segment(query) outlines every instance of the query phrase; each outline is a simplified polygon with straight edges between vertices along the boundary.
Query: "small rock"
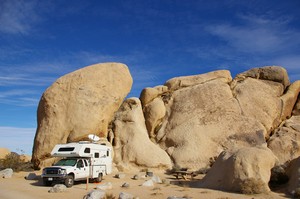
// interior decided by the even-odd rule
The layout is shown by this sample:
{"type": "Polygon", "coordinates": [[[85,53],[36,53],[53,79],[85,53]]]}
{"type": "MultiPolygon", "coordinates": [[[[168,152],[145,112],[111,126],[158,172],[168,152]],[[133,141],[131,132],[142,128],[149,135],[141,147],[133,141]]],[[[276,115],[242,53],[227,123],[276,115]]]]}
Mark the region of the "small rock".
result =
{"type": "Polygon", "coordinates": [[[146,177],[144,173],[139,173],[135,175],[131,178],[135,180],[145,179],[146,177]]]}
{"type": "Polygon", "coordinates": [[[112,185],[112,183],[110,182],[106,182],[108,183],[101,184],[96,187],[96,189],[104,190],[108,190],[113,188],[112,185]]]}
{"type": "Polygon", "coordinates": [[[87,199],[104,199],[106,198],[106,194],[105,191],[99,190],[93,190],[89,192],[86,196],[86,197],[83,198],[87,199]]]}
{"type": "Polygon", "coordinates": [[[119,179],[122,179],[126,177],[126,175],[122,173],[118,174],[116,174],[115,177],[119,179]]]}
{"type": "Polygon", "coordinates": [[[122,191],[119,195],[119,199],[134,199],[134,196],[131,194],[123,192],[122,191]]]}
{"type": "Polygon", "coordinates": [[[8,169],[5,169],[1,171],[0,172],[0,176],[3,178],[11,178],[13,174],[13,170],[10,168],[6,168],[8,169]]]}
{"type": "Polygon", "coordinates": [[[151,179],[146,181],[140,186],[150,187],[155,185],[154,184],[152,180],[151,179]]]}
{"type": "Polygon", "coordinates": [[[125,182],[124,185],[123,183],[121,187],[126,188],[128,188],[130,186],[129,183],[125,182]]]}
{"type": "Polygon", "coordinates": [[[147,171],[146,174],[147,177],[152,177],[153,176],[153,172],[149,171],[147,171]]]}
{"type": "Polygon", "coordinates": [[[169,179],[163,179],[162,182],[163,184],[170,185],[171,183],[169,179]]]}
{"type": "Polygon", "coordinates": [[[50,188],[48,192],[51,193],[56,193],[65,192],[67,188],[64,184],[58,184],[54,185],[54,186],[50,188]]]}
{"type": "Polygon", "coordinates": [[[166,199],[190,199],[190,197],[178,197],[174,196],[170,196],[166,199]]]}
{"type": "Polygon", "coordinates": [[[162,183],[162,182],[159,176],[153,175],[154,176],[150,179],[155,183],[162,183]]]}
{"type": "Polygon", "coordinates": [[[134,175],[132,179],[137,180],[141,179],[140,178],[140,175],[134,175]]]}
{"type": "Polygon", "coordinates": [[[36,180],[37,179],[37,175],[34,173],[29,173],[28,176],[25,177],[26,180],[36,180]]]}

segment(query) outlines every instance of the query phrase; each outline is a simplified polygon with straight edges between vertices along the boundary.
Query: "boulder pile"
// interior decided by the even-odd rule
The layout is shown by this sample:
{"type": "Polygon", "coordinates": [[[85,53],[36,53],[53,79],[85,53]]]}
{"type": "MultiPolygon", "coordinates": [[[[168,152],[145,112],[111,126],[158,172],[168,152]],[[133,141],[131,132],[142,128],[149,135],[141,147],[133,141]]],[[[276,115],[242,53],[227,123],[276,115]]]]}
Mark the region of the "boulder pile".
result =
{"type": "Polygon", "coordinates": [[[146,168],[169,169],[173,167],[180,168],[188,168],[192,170],[210,170],[199,186],[248,193],[260,193],[269,191],[268,183],[271,176],[271,169],[276,166],[288,165],[300,156],[300,100],[299,96],[300,86],[300,81],[290,83],[287,71],[281,66],[269,66],[251,69],[240,74],[233,78],[228,70],[221,70],[193,76],[176,77],[169,80],[163,85],[143,89],[139,98],[125,98],[131,89],[132,79],[127,66],[119,63],[104,63],[86,67],[64,76],[60,78],[44,92],[38,107],[38,126],[34,142],[33,155],[32,159],[36,168],[51,164],[50,153],[55,144],[73,142],[86,139],[88,134],[95,134],[113,145],[114,153],[114,164],[119,171],[146,168]],[[259,185],[262,189],[255,189],[259,185]]]}

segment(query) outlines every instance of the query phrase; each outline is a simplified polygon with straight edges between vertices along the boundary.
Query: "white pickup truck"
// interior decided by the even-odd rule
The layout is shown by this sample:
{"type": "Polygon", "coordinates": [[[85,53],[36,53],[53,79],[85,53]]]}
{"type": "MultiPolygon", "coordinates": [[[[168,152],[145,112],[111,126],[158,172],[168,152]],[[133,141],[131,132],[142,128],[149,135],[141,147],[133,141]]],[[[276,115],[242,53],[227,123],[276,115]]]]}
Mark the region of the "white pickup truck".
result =
{"type": "Polygon", "coordinates": [[[94,143],[84,142],[75,143],[61,144],[55,146],[50,154],[54,157],[59,157],[63,158],[53,165],[54,166],[44,168],[41,176],[43,180],[44,185],[50,185],[56,182],[62,182],[68,187],[72,187],[75,181],[87,180],[87,178],[100,182],[103,176],[112,173],[112,151],[111,147],[94,143]]]}

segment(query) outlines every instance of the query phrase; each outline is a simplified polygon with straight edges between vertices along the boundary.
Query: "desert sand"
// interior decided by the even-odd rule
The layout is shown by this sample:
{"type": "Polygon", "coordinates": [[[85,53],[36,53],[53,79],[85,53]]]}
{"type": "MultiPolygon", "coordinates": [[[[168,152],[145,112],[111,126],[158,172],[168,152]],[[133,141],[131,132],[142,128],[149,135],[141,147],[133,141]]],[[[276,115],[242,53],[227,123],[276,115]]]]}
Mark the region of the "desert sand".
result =
{"type": "Polygon", "coordinates": [[[76,199],[81,199],[89,192],[94,189],[100,184],[111,182],[114,188],[105,192],[109,193],[117,197],[118,199],[119,193],[124,192],[129,193],[140,198],[140,199],[151,198],[165,199],[170,196],[187,197],[195,199],[199,198],[212,199],[235,199],[239,198],[254,199],[264,199],[283,198],[287,198],[286,194],[271,192],[267,194],[249,195],[244,195],[236,193],[231,193],[208,189],[197,188],[195,185],[204,175],[199,175],[193,180],[176,179],[174,176],[165,174],[161,172],[154,172],[162,179],[169,179],[172,184],[156,184],[152,187],[142,187],[141,184],[147,179],[133,180],[132,178],[136,173],[125,173],[125,178],[121,179],[115,178],[115,173],[105,176],[102,182],[97,184],[95,183],[89,183],[88,185],[84,182],[76,182],[74,186],[61,193],[48,193],[48,191],[51,187],[43,186],[40,176],[41,172],[35,172],[38,177],[36,180],[26,180],[25,177],[28,176],[29,172],[15,172],[12,178],[0,178],[0,199],[16,199],[14,198],[30,199],[40,198],[47,199],[53,198],[76,199]],[[128,188],[121,187],[121,185],[126,182],[130,184],[128,188]]]}

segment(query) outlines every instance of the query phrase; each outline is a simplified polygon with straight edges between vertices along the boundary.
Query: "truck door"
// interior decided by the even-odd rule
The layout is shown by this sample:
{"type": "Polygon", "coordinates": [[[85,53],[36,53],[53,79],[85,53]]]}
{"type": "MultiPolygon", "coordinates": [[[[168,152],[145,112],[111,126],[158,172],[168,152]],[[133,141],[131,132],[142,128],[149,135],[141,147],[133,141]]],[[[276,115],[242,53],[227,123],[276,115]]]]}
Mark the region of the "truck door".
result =
{"type": "Polygon", "coordinates": [[[77,179],[86,179],[84,178],[89,177],[89,165],[88,167],[87,162],[82,159],[79,159],[77,162],[76,166],[75,177],[77,179]]]}

